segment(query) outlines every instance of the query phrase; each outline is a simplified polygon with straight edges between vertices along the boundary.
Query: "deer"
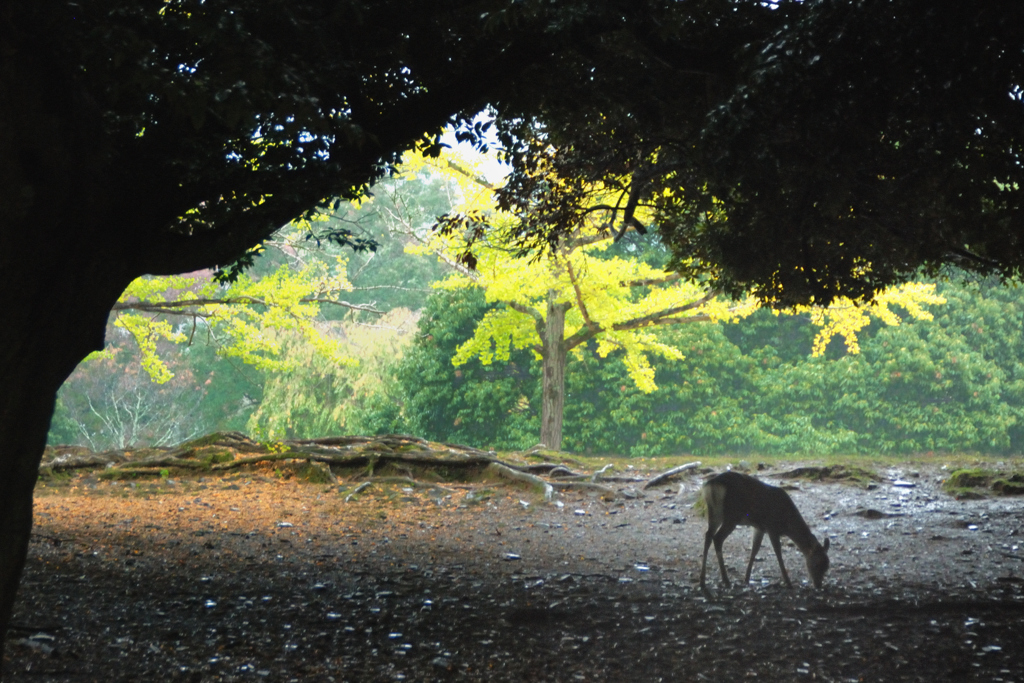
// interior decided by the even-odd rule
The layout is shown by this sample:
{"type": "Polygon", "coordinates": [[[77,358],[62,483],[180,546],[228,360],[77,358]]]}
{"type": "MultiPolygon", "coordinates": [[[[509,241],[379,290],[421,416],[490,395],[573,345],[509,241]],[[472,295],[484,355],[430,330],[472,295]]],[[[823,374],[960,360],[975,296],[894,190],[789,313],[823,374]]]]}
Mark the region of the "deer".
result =
{"type": "Polygon", "coordinates": [[[722,552],[723,542],[739,525],[754,527],[753,543],[744,581],[749,583],[753,564],[766,532],[777,557],[785,585],[793,587],[783,561],[780,537],[785,536],[793,540],[805,557],[809,574],[816,589],[820,589],[829,564],[828,552],[830,543],[826,536],[823,544],[814,536],[790,497],[783,489],[763,483],[757,478],[729,470],[713,477],[704,484],[700,493],[707,507],[708,529],[705,535],[703,557],[700,576],[700,588],[705,591],[706,568],[709,548],[714,543],[723,584],[727,589],[730,585],[722,552]]]}

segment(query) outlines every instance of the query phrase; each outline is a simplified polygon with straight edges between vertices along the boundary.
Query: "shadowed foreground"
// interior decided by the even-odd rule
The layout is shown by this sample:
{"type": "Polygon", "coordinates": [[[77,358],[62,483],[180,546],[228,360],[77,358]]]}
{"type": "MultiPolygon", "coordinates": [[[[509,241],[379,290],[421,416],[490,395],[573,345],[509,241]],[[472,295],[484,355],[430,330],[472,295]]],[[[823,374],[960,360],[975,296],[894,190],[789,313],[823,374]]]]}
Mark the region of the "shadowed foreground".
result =
{"type": "MultiPolygon", "coordinates": [[[[664,488],[623,504],[572,494],[558,508],[505,488],[443,498],[398,487],[348,502],[334,488],[243,474],[223,479],[165,484],[104,483],[86,475],[38,492],[35,536],[4,659],[5,681],[401,681],[568,681],[750,680],[1024,681],[1024,619],[1019,504],[1014,500],[956,502],[936,491],[934,475],[924,473],[913,488],[880,487],[872,492],[840,485],[803,485],[791,495],[816,533],[832,537],[832,566],[823,592],[811,591],[801,557],[789,543],[783,552],[796,590],[783,589],[773,554],[762,551],[750,586],[708,599],[695,588],[705,522],[664,488]]],[[[732,578],[741,579],[750,532],[740,529],[724,546],[732,578]]]]}

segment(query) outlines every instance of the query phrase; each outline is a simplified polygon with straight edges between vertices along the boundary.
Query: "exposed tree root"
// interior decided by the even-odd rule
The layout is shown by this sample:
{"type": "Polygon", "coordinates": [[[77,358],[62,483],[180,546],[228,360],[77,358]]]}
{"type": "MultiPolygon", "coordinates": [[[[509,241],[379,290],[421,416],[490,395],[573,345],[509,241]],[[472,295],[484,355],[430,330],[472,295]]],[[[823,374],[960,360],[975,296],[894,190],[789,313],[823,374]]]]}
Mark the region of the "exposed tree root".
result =
{"type": "MultiPolygon", "coordinates": [[[[611,464],[595,472],[579,472],[560,462],[524,462],[532,453],[512,454],[509,459],[499,459],[495,453],[459,444],[438,443],[407,435],[386,435],[373,437],[347,436],[258,443],[237,432],[219,432],[172,447],[93,453],[78,447],[49,447],[39,471],[42,477],[76,469],[99,469],[102,478],[125,479],[204,473],[222,473],[271,467],[287,476],[298,475],[317,482],[339,484],[342,472],[362,482],[345,497],[349,499],[374,485],[400,485],[454,493],[456,489],[475,488],[473,484],[459,484],[455,481],[474,482],[487,475],[535,489],[548,502],[557,491],[577,490],[595,493],[606,499],[637,496],[636,490],[618,491],[612,485],[644,483],[643,488],[656,485],[684,471],[696,468],[700,463],[689,463],[648,479],[616,475],[611,464]]],[[[547,454],[558,460],[559,454],[547,454]]]]}
{"type": "Polygon", "coordinates": [[[383,477],[375,477],[367,481],[367,483],[401,484],[405,486],[416,488],[424,488],[442,491],[448,493],[455,493],[455,490],[436,483],[417,480],[410,477],[385,476],[383,477]]]}
{"type": "Polygon", "coordinates": [[[545,502],[551,502],[554,491],[552,484],[538,476],[522,471],[516,469],[512,466],[495,461],[490,464],[488,469],[500,477],[514,481],[525,483],[537,488],[541,491],[545,502]]]}

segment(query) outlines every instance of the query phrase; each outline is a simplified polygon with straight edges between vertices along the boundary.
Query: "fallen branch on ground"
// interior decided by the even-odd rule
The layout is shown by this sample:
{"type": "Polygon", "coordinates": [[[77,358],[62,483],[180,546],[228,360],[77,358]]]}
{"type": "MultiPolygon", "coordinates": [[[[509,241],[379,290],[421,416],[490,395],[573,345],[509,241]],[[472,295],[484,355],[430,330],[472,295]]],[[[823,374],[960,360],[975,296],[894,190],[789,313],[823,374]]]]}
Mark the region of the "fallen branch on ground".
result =
{"type": "Polygon", "coordinates": [[[683,472],[695,469],[701,465],[701,461],[695,461],[673,468],[655,476],[647,481],[642,488],[644,490],[662,483],[683,472]]]}
{"type": "Polygon", "coordinates": [[[371,481],[366,481],[358,486],[351,492],[346,496],[345,501],[346,503],[351,501],[352,497],[358,494],[372,486],[373,482],[371,481]]]}

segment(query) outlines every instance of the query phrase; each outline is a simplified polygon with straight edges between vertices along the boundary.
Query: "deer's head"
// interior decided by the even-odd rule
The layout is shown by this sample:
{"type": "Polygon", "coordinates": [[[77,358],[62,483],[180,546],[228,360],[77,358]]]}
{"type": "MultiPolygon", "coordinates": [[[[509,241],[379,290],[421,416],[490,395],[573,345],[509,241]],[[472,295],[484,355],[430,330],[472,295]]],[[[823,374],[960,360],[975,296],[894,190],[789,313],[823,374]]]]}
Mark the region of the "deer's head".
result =
{"type": "Polygon", "coordinates": [[[821,588],[824,576],[829,567],[830,562],[827,553],[830,546],[830,541],[826,536],[824,544],[815,544],[814,548],[806,554],[807,567],[815,588],[821,588]]]}

